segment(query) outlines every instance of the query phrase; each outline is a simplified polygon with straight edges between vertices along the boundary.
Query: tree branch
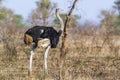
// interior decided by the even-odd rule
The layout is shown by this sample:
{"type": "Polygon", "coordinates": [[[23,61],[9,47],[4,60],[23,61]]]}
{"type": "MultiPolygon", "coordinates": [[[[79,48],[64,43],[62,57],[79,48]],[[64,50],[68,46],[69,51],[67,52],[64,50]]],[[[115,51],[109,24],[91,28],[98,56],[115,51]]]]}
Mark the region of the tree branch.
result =
{"type": "Polygon", "coordinates": [[[72,6],[72,7],[67,15],[67,16],[64,27],[64,32],[62,38],[62,42],[61,51],[60,58],[64,58],[66,54],[66,40],[68,32],[69,23],[71,18],[71,15],[73,11],[78,0],[75,0],[72,6]]]}
{"type": "Polygon", "coordinates": [[[71,9],[70,10],[70,11],[67,15],[64,27],[64,31],[62,37],[62,45],[60,51],[61,52],[60,55],[60,65],[59,63],[60,71],[59,80],[63,80],[64,73],[63,69],[64,71],[64,67],[63,67],[66,56],[67,51],[66,53],[67,49],[66,51],[66,43],[67,45],[66,40],[67,42],[68,29],[71,17],[71,15],[73,11],[78,0],[74,0],[74,2],[71,9]]]}

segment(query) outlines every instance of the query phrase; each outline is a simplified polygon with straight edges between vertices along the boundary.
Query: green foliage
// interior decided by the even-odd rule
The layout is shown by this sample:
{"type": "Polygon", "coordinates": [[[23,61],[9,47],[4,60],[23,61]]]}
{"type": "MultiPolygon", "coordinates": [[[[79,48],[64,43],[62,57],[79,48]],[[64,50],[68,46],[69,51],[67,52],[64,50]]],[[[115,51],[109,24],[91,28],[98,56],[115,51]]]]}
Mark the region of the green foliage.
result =
{"type": "Polygon", "coordinates": [[[15,20],[15,26],[17,27],[21,27],[25,26],[25,23],[23,23],[23,17],[20,15],[16,14],[14,15],[15,19],[14,22],[15,20]]]}
{"type": "MultiPolygon", "coordinates": [[[[40,2],[41,8],[48,9],[50,8],[51,4],[52,3],[48,0],[41,0],[40,2]]],[[[39,5],[39,2],[38,3],[39,5]]]]}
{"type": "Polygon", "coordinates": [[[120,35],[120,18],[119,14],[118,17],[115,13],[115,11],[109,11],[103,10],[101,13],[101,14],[104,18],[101,22],[101,28],[104,30],[106,30],[106,32],[111,33],[111,32],[116,35],[120,35]]]}
{"type": "Polygon", "coordinates": [[[120,35],[120,0],[115,0],[114,4],[115,2],[115,7],[119,13],[116,17],[114,23],[115,21],[114,25],[115,23],[115,28],[116,34],[120,35]]]}
{"type": "MultiPolygon", "coordinates": [[[[60,14],[60,15],[64,22],[65,22],[66,18],[66,14],[60,14]]],[[[59,21],[56,17],[54,20],[55,24],[59,24],[59,21]]]]}
{"type": "Polygon", "coordinates": [[[30,18],[29,17],[29,22],[34,25],[48,25],[49,23],[50,18],[54,16],[52,16],[53,12],[53,11],[56,7],[56,3],[52,3],[48,0],[40,0],[36,2],[37,8],[33,10],[30,18]]]}
{"type": "Polygon", "coordinates": [[[0,0],[0,7],[1,5],[1,4],[3,0],[0,0]]]}
{"type": "Polygon", "coordinates": [[[104,27],[110,28],[108,27],[113,26],[115,15],[113,11],[109,11],[103,10],[101,13],[104,18],[102,21],[102,25],[104,25],[104,27]]]}
{"type": "Polygon", "coordinates": [[[21,27],[25,25],[25,23],[23,23],[23,19],[21,15],[15,14],[12,10],[2,6],[3,5],[1,5],[3,0],[0,0],[0,18],[1,22],[0,25],[3,26],[8,26],[6,27],[12,26],[17,27],[21,27]]]}
{"type": "Polygon", "coordinates": [[[1,13],[0,14],[0,20],[5,18],[5,15],[1,13]]]}
{"type": "MultiPolygon", "coordinates": [[[[76,15],[72,15],[70,24],[70,28],[75,27],[77,27],[78,22],[76,21],[81,18],[79,17],[81,16],[76,15]]],[[[67,14],[60,14],[60,15],[63,20],[63,22],[65,22],[67,14]]],[[[56,18],[55,17],[54,22],[55,24],[59,24],[59,20],[56,18]]]]}
{"type": "Polygon", "coordinates": [[[0,7],[0,20],[5,19],[7,15],[8,11],[6,8],[2,7],[0,7]]]}
{"type": "Polygon", "coordinates": [[[115,2],[114,2],[119,13],[120,16],[120,0],[115,0],[115,2]]]}
{"type": "Polygon", "coordinates": [[[120,16],[117,16],[114,23],[115,25],[115,33],[118,35],[120,35],[120,16]]]}
{"type": "Polygon", "coordinates": [[[101,28],[104,32],[109,34],[109,33],[113,32],[111,33],[115,32],[115,24],[114,26],[115,16],[116,18],[114,11],[108,11],[105,10],[101,11],[101,14],[103,18],[101,22],[101,28]]]}
{"type": "Polygon", "coordinates": [[[14,13],[12,10],[2,7],[0,7],[0,20],[3,20],[6,24],[6,21],[10,21],[9,22],[13,24],[11,25],[14,25],[16,27],[22,27],[26,24],[24,22],[23,24],[23,19],[21,15],[15,14],[14,13]]]}
{"type": "Polygon", "coordinates": [[[2,8],[2,4],[1,6],[3,0],[0,0],[0,20],[5,18],[7,13],[7,9],[3,7],[2,8]]]}

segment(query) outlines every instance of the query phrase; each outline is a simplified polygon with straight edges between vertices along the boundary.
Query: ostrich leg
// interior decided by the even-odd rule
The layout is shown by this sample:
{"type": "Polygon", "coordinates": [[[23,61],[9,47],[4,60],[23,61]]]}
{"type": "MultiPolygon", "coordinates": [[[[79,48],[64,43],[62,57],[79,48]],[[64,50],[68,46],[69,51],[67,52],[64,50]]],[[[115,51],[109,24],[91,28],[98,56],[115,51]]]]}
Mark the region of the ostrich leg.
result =
{"type": "Polygon", "coordinates": [[[29,74],[31,74],[32,70],[32,61],[34,53],[34,49],[36,48],[36,45],[33,45],[31,49],[32,49],[30,53],[31,55],[30,56],[29,69],[29,74]]]}
{"type": "Polygon", "coordinates": [[[47,61],[48,53],[51,46],[49,44],[48,47],[46,49],[44,56],[44,62],[45,74],[48,74],[47,61]]]}

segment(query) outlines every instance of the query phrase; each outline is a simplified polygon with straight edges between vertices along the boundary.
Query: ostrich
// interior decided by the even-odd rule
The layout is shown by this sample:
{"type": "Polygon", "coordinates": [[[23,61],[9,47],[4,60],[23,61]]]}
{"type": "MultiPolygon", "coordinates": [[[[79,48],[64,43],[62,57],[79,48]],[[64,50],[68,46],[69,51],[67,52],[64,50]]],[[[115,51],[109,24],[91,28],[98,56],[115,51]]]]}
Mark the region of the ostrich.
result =
{"type": "Polygon", "coordinates": [[[45,41],[42,45],[41,43],[41,47],[47,48],[46,49],[44,55],[44,63],[45,73],[48,74],[47,63],[47,56],[50,48],[56,48],[57,45],[59,41],[59,38],[62,33],[64,29],[64,25],[63,21],[59,15],[59,14],[61,10],[59,8],[57,9],[56,10],[56,17],[59,19],[61,28],[59,29],[61,30],[57,31],[52,27],[40,26],[35,26],[27,30],[24,35],[24,43],[27,45],[32,45],[31,50],[30,54],[31,53],[30,57],[29,68],[29,73],[33,72],[32,71],[32,59],[34,54],[34,50],[38,47],[38,41],[42,40],[40,41],[45,41]]]}

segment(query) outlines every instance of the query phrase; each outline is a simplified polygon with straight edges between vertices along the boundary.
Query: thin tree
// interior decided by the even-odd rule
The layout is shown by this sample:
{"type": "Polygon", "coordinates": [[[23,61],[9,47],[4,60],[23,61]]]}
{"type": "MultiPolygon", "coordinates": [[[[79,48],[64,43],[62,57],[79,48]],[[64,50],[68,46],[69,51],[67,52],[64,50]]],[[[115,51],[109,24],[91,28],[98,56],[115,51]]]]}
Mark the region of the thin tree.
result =
{"type": "Polygon", "coordinates": [[[67,51],[66,53],[67,50],[65,49],[67,49],[66,44],[67,39],[68,31],[69,24],[71,19],[71,15],[73,11],[78,0],[74,0],[74,2],[68,14],[67,15],[66,22],[65,20],[64,30],[62,38],[62,44],[61,48],[60,52],[61,50],[60,59],[60,74],[59,79],[62,80],[63,78],[63,73],[62,75],[63,70],[62,70],[65,59],[66,55],[67,51]]]}
{"type": "Polygon", "coordinates": [[[48,26],[49,25],[51,21],[50,21],[52,17],[53,19],[53,13],[56,7],[56,3],[52,3],[48,0],[40,0],[36,2],[36,4],[37,8],[33,10],[30,16],[29,22],[31,22],[29,23],[33,25],[31,26],[38,25],[43,25],[48,26]]]}

